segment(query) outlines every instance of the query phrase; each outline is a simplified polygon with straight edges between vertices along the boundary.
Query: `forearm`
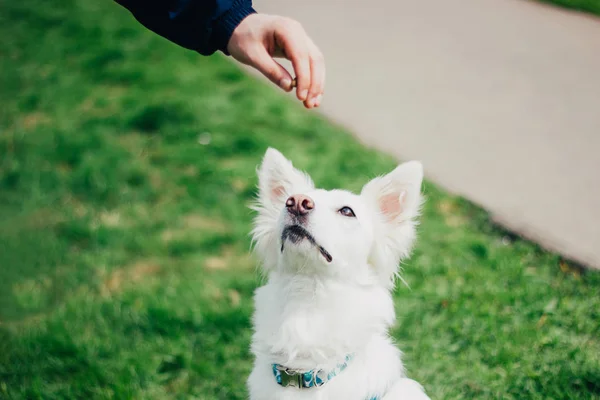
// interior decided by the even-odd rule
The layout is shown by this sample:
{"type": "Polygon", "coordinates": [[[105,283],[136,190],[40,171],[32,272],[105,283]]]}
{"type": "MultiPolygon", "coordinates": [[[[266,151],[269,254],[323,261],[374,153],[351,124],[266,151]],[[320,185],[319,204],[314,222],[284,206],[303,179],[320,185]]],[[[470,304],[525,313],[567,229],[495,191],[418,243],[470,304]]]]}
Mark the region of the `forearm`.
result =
{"type": "Polygon", "coordinates": [[[227,45],[233,31],[245,17],[254,12],[251,0],[114,0],[130,11],[137,20],[148,29],[178,45],[205,55],[209,55],[220,50],[227,54],[227,45]]]}

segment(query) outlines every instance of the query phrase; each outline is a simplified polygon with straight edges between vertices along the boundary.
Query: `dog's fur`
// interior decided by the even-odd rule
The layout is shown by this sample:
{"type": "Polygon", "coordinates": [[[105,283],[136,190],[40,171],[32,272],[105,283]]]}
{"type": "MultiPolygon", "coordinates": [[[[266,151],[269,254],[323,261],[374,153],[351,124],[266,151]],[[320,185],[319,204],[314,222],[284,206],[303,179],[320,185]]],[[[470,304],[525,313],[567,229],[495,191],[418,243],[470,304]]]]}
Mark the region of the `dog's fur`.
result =
{"type": "Polygon", "coordinates": [[[415,226],[421,203],[422,165],[414,161],[403,164],[387,175],[374,179],[363,188],[360,195],[340,190],[327,191],[315,188],[310,177],[299,171],[277,150],[268,149],[259,170],[259,194],[255,209],[257,213],[253,235],[254,244],[268,278],[267,284],[256,291],[252,351],[255,356],[254,368],[247,382],[251,400],[367,400],[374,396],[384,400],[423,400],[428,398],[418,383],[406,377],[399,351],[388,336],[388,328],[396,321],[391,291],[397,276],[400,260],[408,255],[415,237],[415,226]],[[321,387],[304,389],[280,386],[276,383],[272,369],[273,363],[300,370],[324,369],[331,370],[350,353],[356,355],[344,371],[321,387]],[[307,215],[299,217],[287,212],[285,204],[289,196],[299,194],[309,196],[314,202],[314,208],[307,215]],[[295,225],[305,229],[308,235],[294,235],[291,240],[284,228],[295,225]],[[349,206],[357,217],[343,216],[338,210],[349,206]],[[332,258],[326,258],[320,248],[324,249],[332,258]]]}

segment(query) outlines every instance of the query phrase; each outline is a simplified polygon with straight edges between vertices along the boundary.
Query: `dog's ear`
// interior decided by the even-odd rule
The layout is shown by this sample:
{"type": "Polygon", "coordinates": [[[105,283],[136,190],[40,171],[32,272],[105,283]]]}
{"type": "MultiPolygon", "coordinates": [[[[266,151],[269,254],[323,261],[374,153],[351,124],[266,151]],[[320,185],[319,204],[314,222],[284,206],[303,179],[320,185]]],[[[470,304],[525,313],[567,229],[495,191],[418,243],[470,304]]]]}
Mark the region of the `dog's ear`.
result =
{"type": "Polygon", "coordinates": [[[263,207],[269,207],[273,206],[277,208],[282,207],[288,197],[294,194],[306,192],[314,188],[313,182],[308,175],[294,168],[291,162],[287,159],[278,151],[272,148],[268,148],[265,154],[261,165],[258,170],[259,186],[259,201],[263,207]]]}
{"type": "Polygon", "coordinates": [[[386,222],[393,225],[399,224],[418,215],[421,199],[420,190],[423,178],[423,171],[422,164],[417,161],[410,161],[399,166],[387,175],[373,179],[363,189],[361,195],[367,197],[370,202],[375,205],[377,210],[386,222]]]}
{"type": "Polygon", "coordinates": [[[423,168],[421,162],[412,161],[400,165],[387,175],[373,179],[362,190],[361,195],[370,206],[375,210],[376,220],[376,232],[377,238],[371,254],[371,261],[386,281],[392,281],[398,269],[398,265],[401,259],[409,255],[416,235],[416,218],[419,214],[422,202],[421,189],[423,177],[423,168]]]}
{"type": "Polygon", "coordinates": [[[254,247],[257,253],[261,256],[265,270],[269,270],[275,267],[278,255],[277,221],[288,197],[294,194],[302,194],[315,188],[309,176],[293,167],[292,163],[276,150],[270,147],[266,152],[262,162],[257,172],[259,182],[257,202],[252,207],[257,213],[254,223],[254,228],[252,232],[254,247]]]}

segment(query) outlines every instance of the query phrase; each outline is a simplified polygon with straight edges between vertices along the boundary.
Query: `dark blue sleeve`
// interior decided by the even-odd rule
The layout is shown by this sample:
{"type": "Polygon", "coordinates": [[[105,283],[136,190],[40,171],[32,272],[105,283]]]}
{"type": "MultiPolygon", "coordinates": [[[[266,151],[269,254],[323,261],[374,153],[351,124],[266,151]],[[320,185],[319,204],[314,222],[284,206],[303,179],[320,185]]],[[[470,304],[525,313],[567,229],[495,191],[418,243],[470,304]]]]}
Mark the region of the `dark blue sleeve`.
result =
{"type": "Polygon", "coordinates": [[[148,29],[165,38],[185,48],[196,51],[204,55],[210,55],[219,50],[227,54],[227,45],[234,30],[244,18],[255,12],[252,6],[252,0],[114,0],[130,11],[137,20],[148,29]]]}

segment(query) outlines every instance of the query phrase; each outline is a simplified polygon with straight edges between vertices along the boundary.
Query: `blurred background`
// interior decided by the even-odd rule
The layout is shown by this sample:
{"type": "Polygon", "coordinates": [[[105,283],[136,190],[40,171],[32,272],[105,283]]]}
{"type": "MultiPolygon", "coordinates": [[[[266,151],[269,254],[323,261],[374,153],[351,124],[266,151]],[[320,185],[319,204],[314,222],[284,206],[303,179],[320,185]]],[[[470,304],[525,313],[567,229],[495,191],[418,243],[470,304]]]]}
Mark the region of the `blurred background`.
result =
{"type": "Polygon", "coordinates": [[[255,193],[255,169],[267,147],[277,147],[321,187],[359,190],[368,179],[391,170],[400,160],[419,159],[425,164],[427,200],[414,253],[402,268],[410,289],[401,285],[394,292],[399,321],[391,332],[404,352],[409,375],[423,383],[432,399],[600,399],[600,228],[600,163],[597,153],[600,146],[600,0],[565,0],[544,3],[520,0],[397,1],[374,4],[355,1],[254,1],[257,11],[298,18],[326,56],[328,78],[321,113],[305,111],[295,100],[223,56],[203,57],[178,47],[144,29],[117,3],[75,0],[0,2],[0,254],[0,399],[145,398],[246,399],[245,378],[253,362],[249,350],[253,290],[262,283],[249,248],[252,213],[247,207],[255,193]]]}

